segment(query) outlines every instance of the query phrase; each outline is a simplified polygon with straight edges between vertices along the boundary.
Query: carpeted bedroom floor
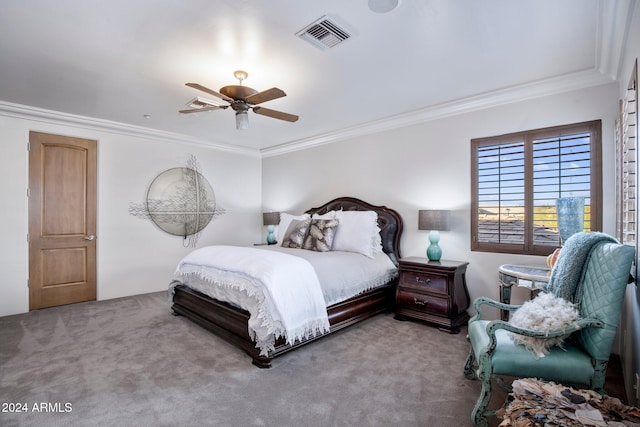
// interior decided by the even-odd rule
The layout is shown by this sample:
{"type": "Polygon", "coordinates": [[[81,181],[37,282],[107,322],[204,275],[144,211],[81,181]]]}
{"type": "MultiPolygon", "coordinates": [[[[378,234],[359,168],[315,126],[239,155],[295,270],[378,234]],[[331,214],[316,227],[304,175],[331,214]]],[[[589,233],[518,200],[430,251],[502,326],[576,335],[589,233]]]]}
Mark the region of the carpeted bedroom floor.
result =
{"type": "MultiPolygon", "coordinates": [[[[166,293],[161,292],[111,300],[70,305],[0,318],[0,426],[416,426],[470,426],[470,413],[479,392],[479,383],[464,378],[462,368],[468,349],[465,334],[451,335],[423,323],[395,321],[391,313],[380,315],[276,359],[271,370],[255,368],[246,354],[185,319],[171,315],[166,293]]],[[[501,401],[506,395],[499,391],[494,400],[501,401]]]]}

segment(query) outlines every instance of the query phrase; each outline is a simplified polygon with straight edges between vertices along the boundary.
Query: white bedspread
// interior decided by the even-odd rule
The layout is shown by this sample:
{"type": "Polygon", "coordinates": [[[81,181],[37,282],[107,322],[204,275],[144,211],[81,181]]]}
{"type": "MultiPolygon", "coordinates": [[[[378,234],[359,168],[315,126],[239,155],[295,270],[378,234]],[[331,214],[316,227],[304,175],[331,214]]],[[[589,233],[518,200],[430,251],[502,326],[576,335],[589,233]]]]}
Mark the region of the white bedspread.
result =
{"type": "Polygon", "coordinates": [[[372,259],[359,253],[338,251],[320,252],[301,249],[285,248],[275,245],[260,247],[268,250],[286,253],[304,258],[312,264],[318,277],[327,307],[371,289],[387,284],[398,275],[397,268],[385,253],[376,253],[372,259]]]}
{"type": "Polygon", "coordinates": [[[323,294],[313,266],[305,259],[281,252],[267,251],[250,247],[222,246],[210,246],[194,250],[181,261],[176,270],[176,279],[199,291],[217,299],[238,303],[237,291],[246,296],[241,298],[240,306],[250,312],[249,333],[264,356],[274,349],[274,340],[282,335],[290,343],[330,331],[323,294]],[[225,298],[225,294],[235,294],[235,297],[225,298]],[[206,286],[212,283],[218,286],[206,286]]]}

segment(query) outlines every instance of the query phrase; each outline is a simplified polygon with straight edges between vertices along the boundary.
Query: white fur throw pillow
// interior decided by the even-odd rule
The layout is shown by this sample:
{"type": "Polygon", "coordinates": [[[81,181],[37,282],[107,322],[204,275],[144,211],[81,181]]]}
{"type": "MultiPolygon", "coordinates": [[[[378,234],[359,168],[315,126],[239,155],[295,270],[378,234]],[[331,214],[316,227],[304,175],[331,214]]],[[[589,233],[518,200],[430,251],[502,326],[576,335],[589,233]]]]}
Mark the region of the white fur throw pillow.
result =
{"type": "MultiPolygon", "coordinates": [[[[561,330],[570,326],[579,319],[579,313],[574,304],[562,298],[556,297],[552,294],[546,293],[541,293],[532,300],[526,302],[513,313],[509,322],[515,326],[538,331],[544,331],[561,330]]],[[[528,337],[510,332],[511,337],[516,343],[524,345],[528,350],[533,352],[537,358],[543,357],[549,353],[549,349],[556,345],[561,347],[564,340],[568,335],[547,339],[528,337]]]]}

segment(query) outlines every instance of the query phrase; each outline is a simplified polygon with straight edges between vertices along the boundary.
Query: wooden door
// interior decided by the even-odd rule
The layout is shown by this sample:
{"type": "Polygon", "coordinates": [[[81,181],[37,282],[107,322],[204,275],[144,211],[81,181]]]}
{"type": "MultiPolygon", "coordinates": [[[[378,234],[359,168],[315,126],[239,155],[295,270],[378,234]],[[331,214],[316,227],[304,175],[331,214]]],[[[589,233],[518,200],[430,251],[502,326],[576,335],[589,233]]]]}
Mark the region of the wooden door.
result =
{"type": "Polygon", "coordinates": [[[91,300],[96,300],[96,243],[97,141],[35,132],[30,132],[29,138],[29,306],[30,310],[91,300]]]}

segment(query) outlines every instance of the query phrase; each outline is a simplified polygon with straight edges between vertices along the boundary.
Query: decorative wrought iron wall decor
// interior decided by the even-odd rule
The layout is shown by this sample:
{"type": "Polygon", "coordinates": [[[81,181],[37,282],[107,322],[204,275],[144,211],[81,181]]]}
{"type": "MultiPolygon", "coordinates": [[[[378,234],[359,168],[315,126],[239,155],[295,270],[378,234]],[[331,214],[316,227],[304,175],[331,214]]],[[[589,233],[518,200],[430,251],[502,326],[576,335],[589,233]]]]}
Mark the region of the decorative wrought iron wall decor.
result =
{"type": "Polygon", "coordinates": [[[142,203],[130,203],[129,210],[130,215],[150,220],[160,229],[170,234],[183,237],[188,246],[193,247],[197,244],[201,231],[216,217],[224,213],[224,209],[217,207],[214,192],[210,184],[199,171],[199,166],[195,156],[191,156],[188,162],[188,167],[176,167],[162,172],[154,178],[147,191],[146,201],[142,203]]]}

